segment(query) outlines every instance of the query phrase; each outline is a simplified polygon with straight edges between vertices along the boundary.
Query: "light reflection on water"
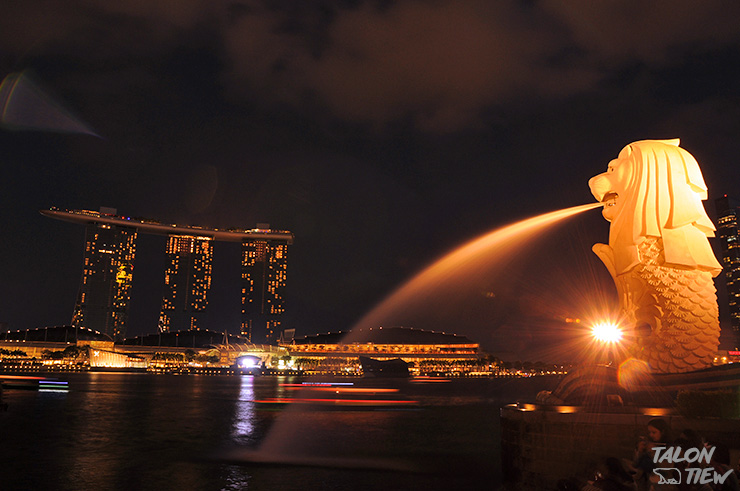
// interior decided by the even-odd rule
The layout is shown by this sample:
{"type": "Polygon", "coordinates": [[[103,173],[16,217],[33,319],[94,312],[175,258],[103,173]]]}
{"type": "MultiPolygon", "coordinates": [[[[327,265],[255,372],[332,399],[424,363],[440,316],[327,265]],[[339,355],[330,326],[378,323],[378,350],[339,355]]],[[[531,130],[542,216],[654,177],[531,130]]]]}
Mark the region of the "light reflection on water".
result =
{"type": "Polygon", "coordinates": [[[239,397],[235,405],[232,439],[239,444],[248,444],[253,443],[252,438],[252,434],[254,430],[256,408],[254,400],[254,375],[241,376],[241,381],[239,393],[239,397]]]}
{"type": "MultiPolygon", "coordinates": [[[[260,465],[223,459],[225,452],[257,448],[274,424],[289,412],[283,407],[255,403],[258,399],[295,398],[295,392],[280,384],[300,383],[300,379],[269,377],[220,377],[97,373],[63,375],[69,382],[69,393],[44,393],[28,390],[5,390],[4,399],[9,405],[8,412],[0,412],[0,488],[10,489],[376,489],[422,489],[430,490],[495,483],[500,475],[498,428],[498,407],[521,396],[524,381],[488,380],[456,380],[443,384],[415,384],[398,381],[399,397],[421,401],[415,410],[374,407],[303,408],[288,417],[296,420],[287,439],[295,454],[313,459],[311,466],[260,465]],[[393,462],[398,469],[418,468],[420,472],[399,472],[390,468],[379,471],[377,463],[393,462]]],[[[525,389],[533,397],[538,390],[552,386],[542,384],[525,389]]],[[[369,382],[354,379],[357,388],[369,382]]]]}

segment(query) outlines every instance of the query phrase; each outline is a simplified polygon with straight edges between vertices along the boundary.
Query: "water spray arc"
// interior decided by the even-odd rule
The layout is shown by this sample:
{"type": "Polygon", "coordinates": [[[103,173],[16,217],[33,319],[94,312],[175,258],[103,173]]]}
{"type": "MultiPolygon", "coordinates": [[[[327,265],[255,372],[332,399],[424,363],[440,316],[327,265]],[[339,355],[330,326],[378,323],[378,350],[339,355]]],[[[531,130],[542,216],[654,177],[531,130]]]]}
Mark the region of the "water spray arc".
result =
{"type": "Polygon", "coordinates": [[[396,313],[426,298],[442,285],[449,282],[467,278],[482,268],[522,247],[523,243],[532,238],[532,236],[555,224],[580,213],[603,206],[603,203],[590,203],[540,215],[494,230],[463,245],[442,257],[400,286],[360,319],[352,328],[352,332],[357,332],[361,329],[380,326],[396,313]]]}

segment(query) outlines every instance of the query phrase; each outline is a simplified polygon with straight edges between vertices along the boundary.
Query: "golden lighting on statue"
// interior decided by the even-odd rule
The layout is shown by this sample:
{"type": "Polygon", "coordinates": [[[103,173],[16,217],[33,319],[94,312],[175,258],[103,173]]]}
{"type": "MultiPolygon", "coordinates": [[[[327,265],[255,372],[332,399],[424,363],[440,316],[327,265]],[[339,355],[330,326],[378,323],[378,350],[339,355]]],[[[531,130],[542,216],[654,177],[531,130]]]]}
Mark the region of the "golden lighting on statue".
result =
{"type": "Polygon", "coordinates": [[[611,224],[608,244],[596,244],[592,248],[605,265],[615,282],[623,318],[621,323],[630,334],[631,345],[627,348],[636,359],[646,362],[652,371],[663,373],[680,373],[709,367],[719,344],[720,333],[716,295],[713,279],[721,270],[707,239],[714,236],[715,228],[705,211],[702,203],[707,197],[707,189],[699,167],[693,156],[679,146],[679,139],[671,140],[643,140],[628,145],[608,165],[607,171],[592,178],[588,184],[595,198],[604,204],[603,215],[611,224]]]}
{"type": "Polygon", "coordinates": [[[597,340],[604,343],[618,343],[622,338],[622,332],[618,325],[610,322],[604,322],[593,325],[591,333],[593,337],[597,340]]]}

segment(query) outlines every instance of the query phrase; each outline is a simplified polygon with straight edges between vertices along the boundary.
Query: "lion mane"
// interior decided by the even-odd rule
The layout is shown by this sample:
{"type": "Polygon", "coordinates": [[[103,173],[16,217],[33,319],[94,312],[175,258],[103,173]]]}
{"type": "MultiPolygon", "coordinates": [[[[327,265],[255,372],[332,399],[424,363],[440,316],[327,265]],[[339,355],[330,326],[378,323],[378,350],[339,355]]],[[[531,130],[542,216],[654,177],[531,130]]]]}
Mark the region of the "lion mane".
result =
{"type": "MultiPolygon", "coordinates": [[[[696,269],[709,272],[715,277],[721,270],[707,239],[714,236],[715,227],[705,212],[702,201],[707,199],[707,188],[696,160],[690,153],[679,147],[679,139],[667,140],[645,140],[632,143],[623,148],[616,159],[610,162],[608,171],[593,178],[588,182],[594,195],[601,202],[606,192],[613,191],[619,195],[619,212],[611,220],[609,241],[612,251],[611,265],[607,264],[611,273],[615,277],[629,271],[640,262],[638,246],[648,236],[662,237],[666,266],[682,269],[696,269]]],[[[594,248],[598,255],[604,259],[599,247],[604,247],[598,243],[594,248]]]]}

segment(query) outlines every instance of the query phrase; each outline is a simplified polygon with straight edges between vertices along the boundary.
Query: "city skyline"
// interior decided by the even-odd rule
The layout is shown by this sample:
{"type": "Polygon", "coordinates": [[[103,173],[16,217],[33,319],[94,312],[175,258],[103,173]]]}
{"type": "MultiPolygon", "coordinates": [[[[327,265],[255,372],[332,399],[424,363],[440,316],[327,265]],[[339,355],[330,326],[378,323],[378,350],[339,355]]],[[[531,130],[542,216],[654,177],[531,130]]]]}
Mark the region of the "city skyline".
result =
{"type": "Polygon", "coordinates": [[[151,333],[207,328],[215,328],[203,320],[207,308],[212,279],[213,241],[240,242],[242,249],[242,263],[232,265],[242,271],[242,305],[241,326],[219,326],[225,331],[239,331],[251,341],[260,343],[275,342],[279,334],[280,320],[285,310],[284,296],[287,280],[287,246],[293,242],[293,234],[283,230],[271,230],[269,224],[258,224],[256,228],[248,230],[232,228],[227,230],[172,224],[163,224],[153,219],[141,219],[119,216],[115,208],[101,207],[100,211],[51,209],[40,211],[41,215],[86,226],[85,254],[79,291],[71,325],[101,332],[118,341],[125,339],[131,298],[130,292],[133,281],[137,233],[166,235],[165,260],[160,314],[151,333]]]}
{"type": "Polygon", "coordinates": [[[722,254],[721,259],[726,279],[728,310],[734,336],[734,346],[736,350],[740,348],[740,236],[738,232],[738,215],[740,211],[740,203],[735,199],[726,195],[715,200],[715,208],[718,216],[717,235],[720,240],[722,254]]]}
{"type": "MultiPolygon", "coordinates": [[[[0,205],[0,322],[10,330],[66,322],[77,298],[83,243],[66,224],[47,220],[36,212],[54,205],[69,209],[111,204],[133,216],[155,216],[170,224],[207,224],[214,228],[265,222],[293,231],[301,241],[290,248],[290,276],[283,327],[295,327],[299,335],[349,328],[405,281],[449,251],[493,229],[548,212],[594,201],[586,185],[625,144],[639,140],[676,138],[700,163],[708,189],[707,211],[716,224],[713,199],[740,194],[738,155],[740,54],[740,4],[717,1],[644,3],[435,1],[254,2],[249,4],[188,2],[180,9],[123,0],[114,4],[52,4],[7,2],[0,7],[0,96],[0,165],[5,170],[0,205]]],[[[460,332],[492,350],[502,345],[528,359],[532,350],[557,345],[572,333],[562,319],[595,317],[594,304],[615,303],[613,285],[589,248],[607,240],[608,226],[596,212],[588,212],[547,237],[534,239],[529,259],[507,271],[505,281],[495,274],[456,300],[427,304],[424,315],[403,322],[418,328],[460,332]]],[[[130,294],[141,308],[128,314],[132,334],[143,334],[162,311],[153,289],[160,286],[166,236],[138,236],[136,282],[130,294]]],[[[212,325],[241,326],[241,288],[239,243],[218,242],[213,259],[212,325]]],[[[717,278],[722,322],[730,326],[723,274],[717,278]]],[[[719,257],[719,239],[710,241],[719,257]]]]}

